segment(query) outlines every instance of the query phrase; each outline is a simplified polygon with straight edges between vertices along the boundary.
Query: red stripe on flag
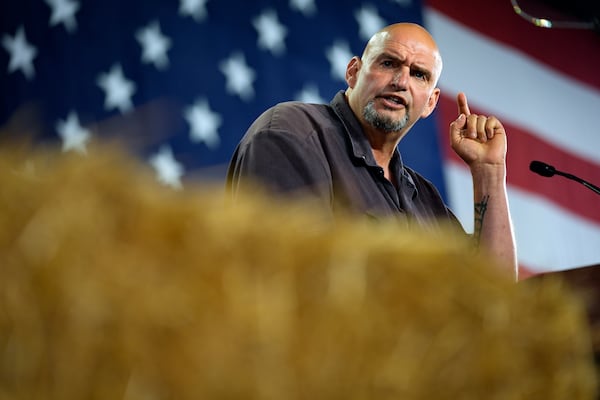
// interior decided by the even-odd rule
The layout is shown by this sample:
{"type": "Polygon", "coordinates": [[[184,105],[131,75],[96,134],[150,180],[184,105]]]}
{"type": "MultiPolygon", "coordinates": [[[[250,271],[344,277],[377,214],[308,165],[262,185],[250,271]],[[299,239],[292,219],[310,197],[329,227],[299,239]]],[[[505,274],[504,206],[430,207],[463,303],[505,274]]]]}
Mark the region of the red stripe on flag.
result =
{"type": "MultiPolygon", "coordinates": [[[[509,0],[464,0],[457,2],[442,0],[425,0],[424,4],[433,8],[464,25],[500,42],[522,51],[528,55],[580,81],[600,89],[600,75],[597,71],[600,67],[600,35],[592,30],[547,28],[538,27],[520,17],[515,13],[509,0]]],[[[526,1],[522,1],[524,9],[526,1]]],[[[561,94],[557,93],[557,100],[561,94]]]]}
{"type": "MultiPolygon", "coordinates": [[[[590,190],[582,185],[559,176],[548,178],[537,175],[529,170],[529,165],[532,160],[539,160],[554,166],[556,169],[574,174],[598,186],[599,182],[593,182],[591,177],[600,177],[600,165],[579,158],[543,140],[520,127],[502,122],[508,134],[508,152],[507,156],[508,174],[508,184],[537,195],[545,197],[573,213],[600,223],[600,197],[590,190]]],[[[448,131],[449,123],[455,119],[457,115],[455,99],[442,95],[437,108],[439,129],[442,146],[446,153],[444,157],[462,163],[449,146],[448,131]]],[[[472,105],[471,112],[477,114],[487,114],[472,105]]]]}

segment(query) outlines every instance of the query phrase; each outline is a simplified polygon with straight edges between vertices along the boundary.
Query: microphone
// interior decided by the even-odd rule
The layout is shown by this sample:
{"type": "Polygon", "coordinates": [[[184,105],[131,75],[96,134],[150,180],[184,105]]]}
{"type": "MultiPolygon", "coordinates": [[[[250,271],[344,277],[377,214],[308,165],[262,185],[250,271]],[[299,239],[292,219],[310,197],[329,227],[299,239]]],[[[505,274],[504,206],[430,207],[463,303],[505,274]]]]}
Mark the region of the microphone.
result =
{"type": "Polygon", "coordinates": [[[543,162],[535,160],[531,162],[529,167],[531,171],[545,177],[551,177],[555,175],[559,175],[567,178],[573,180],[582,184],[591,190],[600,195],[600,188],[574,175],[554,169],[556,168],[543,162]]]}

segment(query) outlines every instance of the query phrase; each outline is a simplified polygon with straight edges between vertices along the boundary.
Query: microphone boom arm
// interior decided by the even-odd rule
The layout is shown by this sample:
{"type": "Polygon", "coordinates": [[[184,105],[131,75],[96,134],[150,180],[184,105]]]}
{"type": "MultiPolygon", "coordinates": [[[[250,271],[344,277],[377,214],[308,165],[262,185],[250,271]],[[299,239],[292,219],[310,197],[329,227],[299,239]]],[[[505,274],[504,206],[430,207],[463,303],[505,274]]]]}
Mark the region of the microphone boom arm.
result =
{"type": "Polygon", "coordinates": [[[560,175],[567,178],[578,182],[582,184],[591,190],[600,195],[600,187],[594,185],[574,175],[557,170],[554,171],[556,175],[560,175]]]}
{"type": "Polygon", "coordinates": [[[545,177],[551,177],[555,175],[560,175],[567,178],[575,181],[582,184],[591,190],[600,195],[600,187],[594,185],[572,174],[564,172],[557,170],[552,166],[545,163],[541,161],[532,160],[529,167],[531,171],[545,177]]]}

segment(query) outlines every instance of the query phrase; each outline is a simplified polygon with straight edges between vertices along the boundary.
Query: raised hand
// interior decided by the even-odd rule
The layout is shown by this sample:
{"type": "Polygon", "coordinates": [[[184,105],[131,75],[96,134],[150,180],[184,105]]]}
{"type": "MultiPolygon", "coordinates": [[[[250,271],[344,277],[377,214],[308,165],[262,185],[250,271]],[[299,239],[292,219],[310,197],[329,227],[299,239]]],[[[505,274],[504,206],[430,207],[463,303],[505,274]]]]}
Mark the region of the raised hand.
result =
{"type": "Polygon", "coordinates": [[[462,92],[457,95],[458,118],[450,124],[450,135],[451,145],[454,151],[470,166],[477,164],[489,164],[496,165],[505,163],[507,143],[506,138],[506,133],[500,121],[494,116],[487,116],[471,114],[467,101],[466,95],[462,92]]]}

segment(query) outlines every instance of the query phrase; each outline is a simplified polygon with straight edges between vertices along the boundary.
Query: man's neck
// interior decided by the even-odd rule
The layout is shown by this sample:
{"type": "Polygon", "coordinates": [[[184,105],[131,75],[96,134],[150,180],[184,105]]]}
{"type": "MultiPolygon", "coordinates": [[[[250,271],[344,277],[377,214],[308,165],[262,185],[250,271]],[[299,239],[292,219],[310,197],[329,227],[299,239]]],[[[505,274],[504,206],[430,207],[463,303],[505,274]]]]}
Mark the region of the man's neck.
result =
{"type": "Polygon", "coordinates": [[[370,144],[373,156],[377,164],[383,169],[384,177],[393,183],[395,182],[392,169],[390,167],[391,161],[397,146],[401,138],[400,134],[396,133],[390,133],[382,134],[380,131],[375,134],[367,135],[367,138],[370,144]]]}
{"type": "Polygon", "coordinates": [[[366,136],[372,150],[373,155],[378,165],[383,168],[386,173],[388,172],[390,162],[399,143],[404,133],[384,133],[380,131],[372,130],[370,131],[365,131],[366,136]]]}

